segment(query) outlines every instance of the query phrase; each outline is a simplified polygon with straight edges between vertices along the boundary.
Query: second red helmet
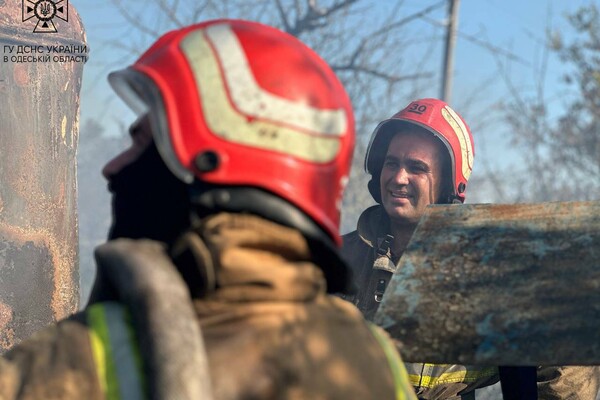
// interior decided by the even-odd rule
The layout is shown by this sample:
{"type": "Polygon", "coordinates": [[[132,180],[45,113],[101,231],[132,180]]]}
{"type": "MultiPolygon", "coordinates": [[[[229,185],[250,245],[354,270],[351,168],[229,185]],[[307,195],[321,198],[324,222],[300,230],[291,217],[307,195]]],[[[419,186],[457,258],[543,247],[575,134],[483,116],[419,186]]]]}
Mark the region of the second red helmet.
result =
{"type": "Polygon", "coordinates": [[[408,124],[423,128],[442,141],[449,153],[452,172],[452,199],[464,203],[467,183],[472,171],[474,156],[474,147],[472,134],[464,119],[444,101],[432,98],[426,98],[411,102],[408,106],[397,113],[390,118],[379,123],[372,134],[365,157],[365,169],[373,178],[369,186],[371,193],[375,200],[379,202],[380,197],[379,188],[379,177],[388,146],[393,135],[398,132],[408,124]]]}

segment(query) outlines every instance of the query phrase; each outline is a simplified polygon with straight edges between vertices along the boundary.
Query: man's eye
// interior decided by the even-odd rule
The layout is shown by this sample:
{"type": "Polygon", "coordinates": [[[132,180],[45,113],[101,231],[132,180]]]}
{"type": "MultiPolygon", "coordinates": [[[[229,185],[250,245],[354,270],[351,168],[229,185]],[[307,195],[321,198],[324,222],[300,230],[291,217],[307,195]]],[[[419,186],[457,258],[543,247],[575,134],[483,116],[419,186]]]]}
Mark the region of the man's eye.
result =
{"type": "Polygon", "coordinates": [[[418,173],[424,173],[428,172],[428,168],[426,166],[420,165],[413,165],[411,168],[412,171],[418,173]]]}

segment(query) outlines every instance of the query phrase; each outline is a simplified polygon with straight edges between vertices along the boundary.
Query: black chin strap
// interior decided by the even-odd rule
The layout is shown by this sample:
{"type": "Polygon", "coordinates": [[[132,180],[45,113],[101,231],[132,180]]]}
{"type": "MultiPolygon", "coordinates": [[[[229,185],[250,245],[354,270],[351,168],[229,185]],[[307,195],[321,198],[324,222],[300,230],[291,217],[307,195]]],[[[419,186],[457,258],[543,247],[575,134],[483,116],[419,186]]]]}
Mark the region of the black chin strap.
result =
{"type": "Polygon", "coordinates": [[[370,193],[373,198],[377,203],[381,204],[381,191],[379,181],[379,175],[375,176],[374,174],[370,180],[369,179],[368,185],[368,189],[370,193]]]}
{"type": "Polygon", "coordinates": [[[452,194],[447,197],[446,204],[463,204],[463,203],[458,196],[452,194]]]}
{"type": "Polygon", "coordinates": [[[202,298],[214,291],[217,285],[215,262],[210,251],[198,233],[192,231],[188,231],[178,238],[170,248],[169,254],[181,275],[188,286],[192,298],[202,298]]]}

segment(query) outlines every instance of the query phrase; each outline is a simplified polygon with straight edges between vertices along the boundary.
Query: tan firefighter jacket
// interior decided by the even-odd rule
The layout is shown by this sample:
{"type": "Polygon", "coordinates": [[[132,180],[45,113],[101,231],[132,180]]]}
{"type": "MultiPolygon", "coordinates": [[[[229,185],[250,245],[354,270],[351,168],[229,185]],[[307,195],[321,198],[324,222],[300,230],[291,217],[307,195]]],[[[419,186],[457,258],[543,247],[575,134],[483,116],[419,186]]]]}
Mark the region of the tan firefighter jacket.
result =
{"type": "Polygon", "coordinates": [[[191,300],[187,289],[193,293],[196,282],[183,282],[161,244],[149,241],[116,240],[100,247],[97,252],[99,289],[93,303],[82,312],[37,334],[9,351],[0,361],[0,399],[196,398],[215,399],[416,399],[402,362],[385,332],[366,323],[357,309],[341,299],[327,295],[323,273],[314,263],[305,239],[297,231],[254,216],[235,214],[218,214],[204,220],[199,228],[180,246],[187,247],[187,265],[193,264],[197,270],[181,273],[187,277],[199,275],[217,283],[214,288],[208,288],[204,298],[191,300]],[[158,281],[145,277],[148,265],[171,273],[157,275],[158,281]],[[167,295],[162,293],[162,285],[168,286],[167,295]]]}
{"type": "MultiPolygon", "coordinates": [[[[353,303],[363,314],[367,320],[372,320],[383,296],[386,287],[399,261],[401,254],[396,255],[392,254],[390,248],[393,238],[389,233],[389,219],[380,205],[375,205],[365,210],[359,218],[357,229],[343,236],[342,256],[352,268],[355,293],[338,295],[353,303]]],[[[475,399],[475,389],[491,385],[499,381],[498,369],[495,367],[412,363],[405,363],[409,378],[420,399],[475,399]]],[[[600,387],[600,367],[538,367],[538,395],[540,399],[569,399],[594,400],[600,387]]]]}

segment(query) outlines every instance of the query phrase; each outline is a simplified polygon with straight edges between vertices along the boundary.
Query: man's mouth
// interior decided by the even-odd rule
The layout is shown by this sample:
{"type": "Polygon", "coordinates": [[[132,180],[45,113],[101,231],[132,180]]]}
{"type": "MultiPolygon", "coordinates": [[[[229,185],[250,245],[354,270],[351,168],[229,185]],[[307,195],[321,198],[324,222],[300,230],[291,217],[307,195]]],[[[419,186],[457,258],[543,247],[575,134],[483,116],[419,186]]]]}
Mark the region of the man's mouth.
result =
{"type": "Polygon", "coordinates": [[[406,192],[404,191],[389,191],[390,194],[392,198],[407,199],[411,198],[413,197],[406,192]]]}

